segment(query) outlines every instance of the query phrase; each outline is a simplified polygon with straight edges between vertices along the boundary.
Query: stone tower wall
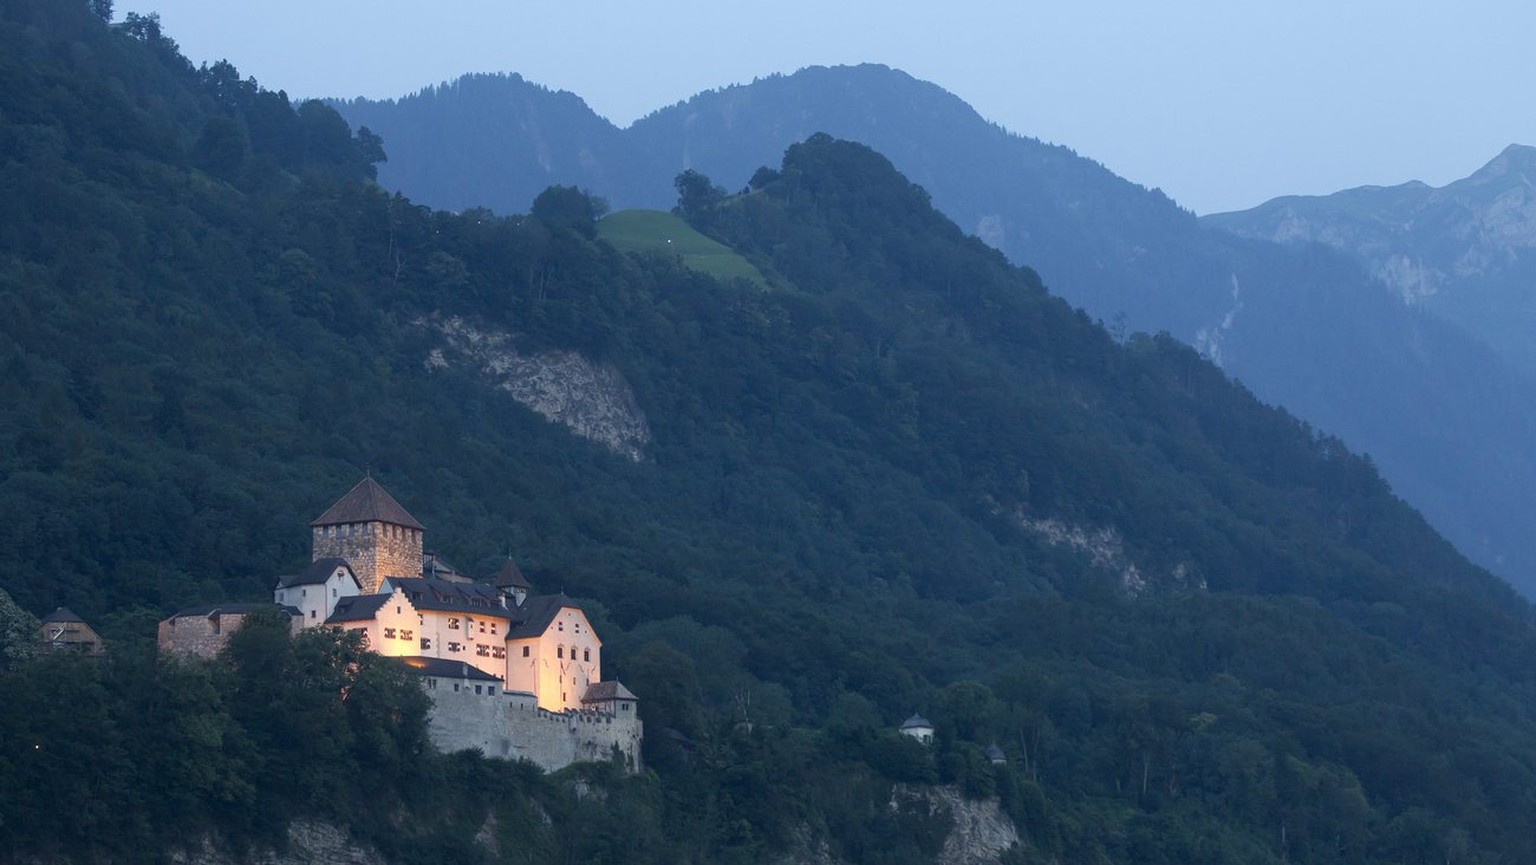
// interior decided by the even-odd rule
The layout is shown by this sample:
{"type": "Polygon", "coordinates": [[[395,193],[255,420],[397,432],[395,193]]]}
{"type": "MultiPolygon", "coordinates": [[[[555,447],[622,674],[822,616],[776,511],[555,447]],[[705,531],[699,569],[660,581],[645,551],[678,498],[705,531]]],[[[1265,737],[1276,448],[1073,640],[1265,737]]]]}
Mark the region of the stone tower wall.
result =
{"type": "Polygon", "coordinates": [[[387,577],[420,577],[422,565],[422,532],[416,529],[375,521],[367,523],[317,526],[313,529],[312,560],[328,557],[343,558],[351,565],[365,595],[378,593],[381,582],[387,577]]]}

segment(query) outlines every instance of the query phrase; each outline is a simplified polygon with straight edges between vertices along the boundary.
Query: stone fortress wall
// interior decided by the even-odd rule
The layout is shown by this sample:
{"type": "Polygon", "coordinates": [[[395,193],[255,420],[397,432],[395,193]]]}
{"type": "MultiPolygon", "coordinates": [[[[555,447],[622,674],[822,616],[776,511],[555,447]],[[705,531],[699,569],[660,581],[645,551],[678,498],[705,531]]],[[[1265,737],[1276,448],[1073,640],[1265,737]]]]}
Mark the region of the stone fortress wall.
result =
{"type": "Polygon", "coordinates": [[[598,710],[552,712],[538,708],[534,695],[521,692],[482,694],[466,683],[454,691],[452,679],[440,679],[426,690],[433,703],[428,732],[434,745],[444,753],[478,748],[485,756],[512,760],[525,759],[550,772],[579,761],[602,761],[610,759],[616,746],[630,772],[639,770],[642,723],[636,717],[623,718],[598,710]]]}

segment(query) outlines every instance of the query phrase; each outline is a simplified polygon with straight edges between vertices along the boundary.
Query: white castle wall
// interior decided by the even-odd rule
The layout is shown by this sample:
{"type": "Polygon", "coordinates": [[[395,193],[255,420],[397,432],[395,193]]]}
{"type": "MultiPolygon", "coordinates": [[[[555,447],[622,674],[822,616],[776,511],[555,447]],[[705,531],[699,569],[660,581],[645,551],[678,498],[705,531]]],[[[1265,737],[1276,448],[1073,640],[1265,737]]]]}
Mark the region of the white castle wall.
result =
{"type": "Polygon", "coordinates": [[[533,695],[517,692],[476,695],[472,684],[453,691],[451,679],[441,679],[426,691],[434,703],[428,730],[433,744],[444,753],[477,748],[487,756],[512,760],[525,759],[550,772],[579,761],[602,761],[610,758],[616,745],[631,772],[640,769],[641,722],[636,718],[621,718],[597,711],[551,712],[538,708],[533,695]]]}

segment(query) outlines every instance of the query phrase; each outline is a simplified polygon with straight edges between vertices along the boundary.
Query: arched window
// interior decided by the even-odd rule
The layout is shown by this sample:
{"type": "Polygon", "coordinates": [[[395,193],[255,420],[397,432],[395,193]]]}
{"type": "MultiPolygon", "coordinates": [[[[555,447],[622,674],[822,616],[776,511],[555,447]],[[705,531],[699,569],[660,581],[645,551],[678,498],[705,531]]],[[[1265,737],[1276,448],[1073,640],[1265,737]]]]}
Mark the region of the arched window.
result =
{"type": "Polygon", "coordinates": [[[557,649],[557,658],[564,658],[564,647],[560,645],[557,649]]]}

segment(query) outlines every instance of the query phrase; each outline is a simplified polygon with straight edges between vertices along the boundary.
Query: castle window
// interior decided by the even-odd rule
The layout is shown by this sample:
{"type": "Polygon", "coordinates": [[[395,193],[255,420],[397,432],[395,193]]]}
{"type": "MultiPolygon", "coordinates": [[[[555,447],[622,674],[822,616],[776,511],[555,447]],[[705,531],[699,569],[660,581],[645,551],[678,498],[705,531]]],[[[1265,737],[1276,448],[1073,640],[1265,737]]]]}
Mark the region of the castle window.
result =
{"type": "Polygon", "coordinates": [[[496,646],[491,648],[491,654],[493,658],[502,659],[506,657],[505,648],[500,646],[496,646]]]}
{"type": "Polygon", "coordinates": [[[461,643],[455,642],[448,642],[448,648],[450,652],[457,652],[461,651],[463,647],[461,643]]]}
{"type": "Polygon", "coordinates": [[[490,654],[488,646],[482,644],[476,647],[476,655],[482,657],[488,657],[490,654]]]}
{"type": "Polygon", "coordinates": [[[559,646],[561,647],[557,647],[557,658],[562,658],[563,660],[564,654],[564,650],[563,646],[559,646]]]}
{"type": "Polygon", "coordinates": [[[420,641],[421,648],[424,652],[431,649],[431,638],[422,637],[420,641]]]}
{"type": "Polygon", "coordinates": [[[450,629],[459,629],[459,619],[456,617],[449,617],[447,620],[447,627],[450,629]]]}
{"type": "Polygon", "coordinates": [[[400,633],[400,639],[405,640],[410,640],[414,639],[414,631],[409,629],[402,629],[400,633]]]}
{"type": "Polygon", "coordinates": [[[482,694],[483,690],[482,686],[477,684],[475,687],[475,694],[482,694]]]}
{"type": "Polygon", "coordinates": [[[530,647],[526,645],[522,647],[522,656],[526,658],[530,656],[530,647]]]}
{"type": "Polygon", "coordinates": [[[383,629],[383,636],[386,638],[396,638],[396,628],[388,627],[383,629]]]}
{"type": "Polygon", "coordinates": [[[307,597],[307,589],[301,589],[301,597],[307,597]]]}
{"type": "Polygon", "coordinates": [[[331,592],[333,598],[337,597],[338,591],[338,589],[333,587],[331,591],[331,592]]]}
{"type": "Polygon", "coordinates": [[[564,621],[557,623],[557,629],[562,632],[564,631],[564,621]]]}
{"type": "Polygon", "coordinates": [[[427,682],[427,688],[430,689],[435,690],[437,685],[437,679],[432,677],[428,677],[427,682]]]}
{"type": "Polygon", "coordinates": [[[317,618],[317,611],[313,610],[310,610],[310,618],[313,619],[317,618]]]}
{"type": "Polygon", "coordinates": [[[495,686],[487,686],[487,693],[493,696],[496,692],[495,686]]]}
{"type": "Polygon", "coordinates": [[[456,682],[454,684],[454,691],[457,692],[460,690],[460,684],[456,682]]]}
{"type": "Polygon", "coordinates": [[[482,620],[479,624],[479,632],[482,634],[486,632],[486,623],[482,620]]]}
{"type": "Polygon", "coordinates": [[[583,662],[590,662],[590,651],[587,649],[583,649],[583,662]]]}

